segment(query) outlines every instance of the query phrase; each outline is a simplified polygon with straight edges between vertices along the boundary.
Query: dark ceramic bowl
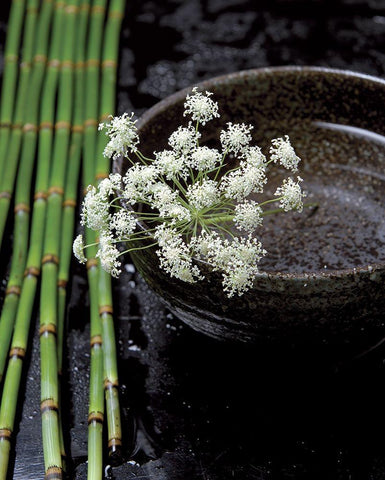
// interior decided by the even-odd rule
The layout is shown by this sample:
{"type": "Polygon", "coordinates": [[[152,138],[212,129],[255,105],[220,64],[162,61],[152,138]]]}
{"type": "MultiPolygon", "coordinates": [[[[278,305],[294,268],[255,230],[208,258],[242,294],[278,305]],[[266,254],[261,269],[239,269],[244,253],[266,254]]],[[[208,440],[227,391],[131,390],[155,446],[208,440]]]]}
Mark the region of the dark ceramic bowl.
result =
{"type": "MultiPolygon", "coordinates": [[[[160,295],[174,314],[195,329],[217,338],[245,341],[261,339],[289,339],[293,341],[348,341],[370,332],[382,332],[385,302],[384,288],[385,284],[385,173],[385,82],[381,79],[349,72],[320,68],[285,67],[253,70],[227,75],[201,83],[198,89],[211,91],[219,104],[221,118],[202,127],[203,137],[208,141],[219,138],[219,131],[228,121],[254,124],[253,136],[255,141],[266,153],[271,139],[288,134],[301,159],[300,174],[304,179],[303,185],[308,194],[307,201],[318,203],[318,209],[306,209],[302,214],[292,213],[267,217],[260,235],[268,254],[260,266],[261,272],[256,279],[254,288],[242,296],[228,299],[222,290],[220,273],[209,272],[204,264],[199,265],[206,277],[203,282],[188,284],[172,279],[159,268],[154,248],[133,256],[133,261],[150,287],[160,295]]],[[[184,101],[189,88],[167,98],[146,112],[138,123],[142,150],[148,154],[166,147],[168,135],[185,121],[182,116],[184,101]]],[[[271,172],[270,194],[282,180],[282,175],[271,172]]],[[[126,167],[124,163],[115,167],[123,173],[126,167]]]]}

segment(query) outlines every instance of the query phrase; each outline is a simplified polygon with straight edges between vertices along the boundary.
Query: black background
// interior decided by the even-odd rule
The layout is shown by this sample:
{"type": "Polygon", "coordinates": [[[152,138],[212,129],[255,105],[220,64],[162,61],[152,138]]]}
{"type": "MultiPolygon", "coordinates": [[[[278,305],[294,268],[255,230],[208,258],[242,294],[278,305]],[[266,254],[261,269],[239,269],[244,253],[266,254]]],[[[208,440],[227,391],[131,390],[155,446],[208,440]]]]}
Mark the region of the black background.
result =
{"type": "MultiPolygon", "coordinates": [[[[127,258],[126,269],[114,288],[124,434],[123,465],[105,470],[108,478],[236,480],[249,479],[385,479],[385,349],[381,344],[375,348],[356,344],[319,348],[278,345],[241,346],[221,344],[187,328],[165,310],[155,296],[148,291],[127,258]]],[[[385,0],[272,0],[268,1],[220,0],[157,1],[128,0],[122,34],[117,109],[140,114],[159,100],[181,88],[213,76],[242,69],[275,65],[318,65],[349,69],[384,77],[385,64],[385,0]]],[[[64,411],[67,447],[72,459],[70,478],[86,479],[87,404],[89,367],[87,289],[84,269],[74,263],[70,291],[64,384],[64,411]]],[[[32,333],[30,352],[20,399],[22,403],[16,425],[16,455],[12,460],[10,479],[40,479],[44,475],[40,428],[38,339],[32,333]]],[[[2,296],[4,292],[11,243],[6,240],[1,257],[2,296]]],[[[0,42],[4,45],[8,4],[1,2],[0,42]]]]}

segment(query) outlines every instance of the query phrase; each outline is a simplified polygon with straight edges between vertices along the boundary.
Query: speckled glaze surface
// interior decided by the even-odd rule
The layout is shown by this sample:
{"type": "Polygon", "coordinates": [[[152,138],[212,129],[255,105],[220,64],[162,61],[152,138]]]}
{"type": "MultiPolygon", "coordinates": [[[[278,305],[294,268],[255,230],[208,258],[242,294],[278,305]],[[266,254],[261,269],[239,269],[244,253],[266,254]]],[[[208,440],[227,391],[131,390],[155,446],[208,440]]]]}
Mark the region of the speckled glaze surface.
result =
{"type": "MultiPolygon", "coordinates": [[[[254,288],[241,297],[227,298],[221,290],[221,274],[211,272],[201,263],[205,281],[194,284],[187,284],[169,277],[158,268],[158,260],[153,248],[132,256],[137,268],[148,283],[165,301],[172,312],[195,329],[217,338],[250,342],[263,339],[299,341],[348,341],[368,330],[383,328],[385,307],[385,206],[385,122],[385,81],[349,72],[320,68],[285,67],[244,71],[202,82],[199,89],[212,91],[220,107],[221,118],[207,125],[202,132],[205,140],[212,141],[228,121],[254,124],[253,139],[266,152],[271,139],[288,134],[303,161],[300,174],[303,178],[309,201],[319,205],[317,210],[268,217],[260,233],[262,241],[269,254],[261,265],[261,273],[256,279],[254,288]]],[[[184,90],[164,100],[145,113],[138,123],[142,150],[148,154],[166,147],[167,138],[183,121],[183,103],[188,90],[184,90]]],[[[272,192],[282,179],[282,173],[272,173],[267,193],[272,192]]],[[[115,164],[115,169],[125,172],[125,162],[115,164]]]]}

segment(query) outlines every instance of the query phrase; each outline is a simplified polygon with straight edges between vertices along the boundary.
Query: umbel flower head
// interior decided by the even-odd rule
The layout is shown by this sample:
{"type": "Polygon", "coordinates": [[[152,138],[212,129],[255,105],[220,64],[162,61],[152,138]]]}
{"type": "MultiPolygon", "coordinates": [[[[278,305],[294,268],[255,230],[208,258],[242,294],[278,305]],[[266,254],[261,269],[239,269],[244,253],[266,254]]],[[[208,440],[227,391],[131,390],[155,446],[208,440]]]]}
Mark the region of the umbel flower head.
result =
{"type": "MultiPolygon", "coordinates": [[[[213,270],[222,272],[224,290],[228,296],[241,295],[252,287],[260,260],[267,254],[257,233],[262,226],[264,216],[281,211],[302,210],[304,196],[300,184],[302,179],[285,178],[281,186],[277,188],[273,198],[262,197],[271,166],[277,163],[292,172],[297,172],[300,160],[287,137],[272,139],[268,160],[259,147],[252,144],[252,125],[229,122],[219,134],[218,148],[200,144],[202,136],[199,127],[220,116],[219,109],[210,92],[201,92],[195,87],[186,99],[184,115],[191,119],[186,125],[179,126],[167,139],[168,148],[154,153],[154,158],[148,159],[138,150],[139,139],[132,113],[112,118],[110,122],[102,125],[110,139],[103,154],[110,158],[127,157],[130,165],[124,176],[112,174],[98,185],[89,187],[82,206],[81,223],[86,227],[98,232],[99,246],[97,255],[103,268],[114,276],[119,276],[121,264],[119,257],[127,251],[156,247],[160,268],[172,277],[191,283],[204,280],[197,260],[204,260],[213,270]],[[118,249],[118,244],[127,246],[125,251],[118,249]],[[228,158],[235,167],[228,169],[228,158]],[[269,209],[272,203],[277,203],[273,209],[269,209]]],[[[75,255],[82,264],[87,260],[82,236],[78,235],[73,246],[75,255]]]]}

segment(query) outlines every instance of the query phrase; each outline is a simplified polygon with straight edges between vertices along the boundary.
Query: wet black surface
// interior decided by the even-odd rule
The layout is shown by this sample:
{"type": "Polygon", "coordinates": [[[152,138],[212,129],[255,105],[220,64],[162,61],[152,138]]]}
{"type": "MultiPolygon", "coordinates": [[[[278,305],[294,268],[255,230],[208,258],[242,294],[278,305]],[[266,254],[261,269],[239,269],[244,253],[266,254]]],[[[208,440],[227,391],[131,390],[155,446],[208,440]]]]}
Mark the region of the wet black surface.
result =
{"type": "MultiPolygon", "coordinates": [[[[142,282],[127,259],[126,271],[115,285],[116,332],[118,337],[122,411],[124,418],[124,461],[122,465],[106,469],[106,478],[123,479],[211,480],[244,479],[364,479],[377,480],[385,478],[385,347],[381,345],[371,351],[356,338],[350,346],[309,348],[258,346],[252,347],[221,344],[192,331],[170,315],[142,282]]],[[[139,114],[162,98],[178,89],[212,76],[246,68],[274,65],[325,65],[385,76],[385,0],[281,0],[269,1],[219,0],[129,1],[123,30],[118,102],[118,112],[135,110],[139,114]]],[[[68,312],[65,373],[63,383],[67,447],[72,459],[71,479],[86,479],[87,397],[89,374],[89,327],[87,317],[87,289],[84,269],[74,263],[68,312]]],[[[39,479],[44,476],[40,429],[38,345],[37,336],[32,335],[29,364],[25,372],[22,399],[16,430],[16,451],[10,479],[39,479]]],[[[1,272],[6,275],[8,253],[3,250],[1,272]]],[[[5,25],[1,23],[0,38],[3,45],[5,25]]],[[[7,18],[6,7],[2,5],[2,20],[7,18]]],[[[382,338],[372,338],[373,345],[382,338]]]]}

